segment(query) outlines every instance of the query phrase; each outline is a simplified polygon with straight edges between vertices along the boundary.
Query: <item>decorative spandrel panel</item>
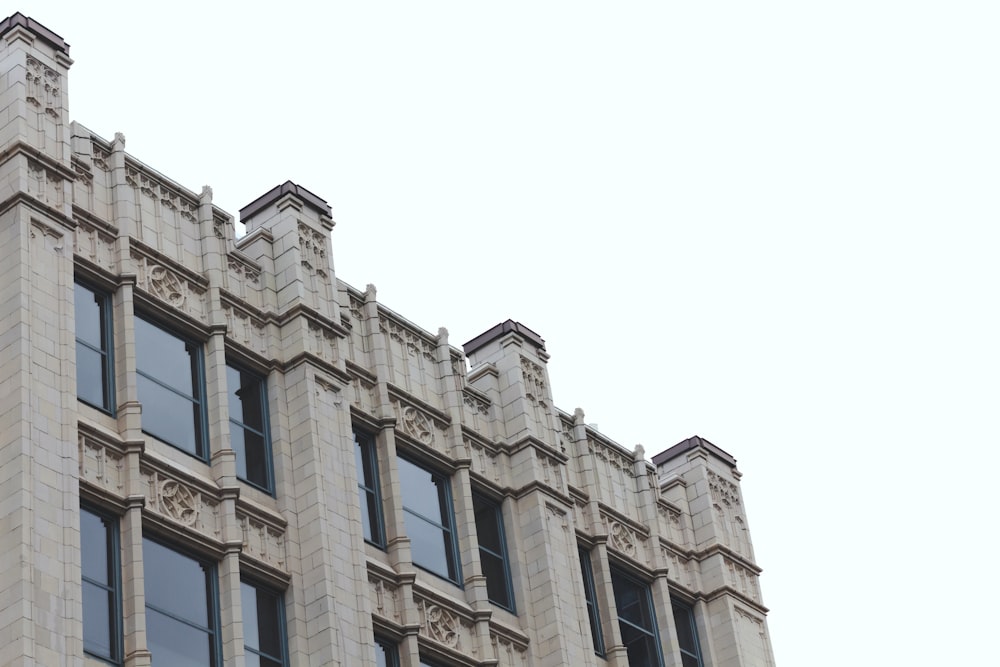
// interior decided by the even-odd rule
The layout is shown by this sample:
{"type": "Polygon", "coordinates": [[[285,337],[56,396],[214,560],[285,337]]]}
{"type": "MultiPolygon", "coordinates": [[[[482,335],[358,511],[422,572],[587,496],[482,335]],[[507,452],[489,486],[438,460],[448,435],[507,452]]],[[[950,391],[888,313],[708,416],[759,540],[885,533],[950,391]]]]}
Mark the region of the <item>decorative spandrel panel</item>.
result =
{"type": "Polygon", "coordinates": [[[528,642],[521,638],[515,638],[507,634],[498,632],[491,629],[490,640],[497,662],[498,667],[528,667],[528,642]]]}
{"type": "Polygon", "coordinates": [[[420,627],[418,632],[422,637],[448,648],[475,657],[480,653],[476,640],[473,620],[460,611],[432,600],[413,594],[417,609],[420,627]]]}
{"type": "Polygon", "coordinates": [[[378,400],[376,382],[372,379],[368,379],[359,376],[353,378],[352,382],[354,389],[352,399],[352,404],[364,413],[371,415],[375,415],[378,404],[378,400]]]}
{"type": "Polygon", "coordinates": [[[118,497],[123,497],[125,493],[125,465],[123,452],[100,441],[81,433],[78,438],[79,460],[79,468],[81,480],[118,497]]]}
{"type": "Polygon", "coordinates": [[[154,175],[129,165],[126,169],[126,181],[133,189],[136,208],[135,215],[138,221],[137,232],[140,241],[168,257],[186,264],[193,270],[199,272],[203,270],[201,252],[184,253],[184,237],[197,239],[201,237],[197,200],[186,194],[182,194],[178,188],[162,181],[154,175]]]}
{"type": "Polygon", "coordinates": [[[758,576],[756,572],[747,567],[743,564],[731,558],[726,557],[722,558],[725,566],[725,574],[727,585],[738,591],[747,598],[756,603],[761,604],[761,595],[758,576]]]}
{"type": "Polygon", "coordinates": [[[195,487],[163,474],[157,471],[143,468],[141,472],[145,489],[146,506],[149,510],[174,523],[195,531],[214,540],[221,539],[220,505],[217,499],[204,493],[195,487]]]}
{"type": "Polygon", "coordinates": [[[273,568],[284,571],[287,567],[285,536],[282,529],[269,523],[237,511],[236,517],[242,529],[243,540],[242,551],[244,555],[257,560],[273,568]]]}
{"type": "Polygon", "coordinates": [[[137,286],[171,307],[179,310],[201,321],[207,318],[207,291],[204,286],[190,279],[177,269],[163,264],[134,249],[131,254],[137,270],[137,286]]]}
{"type": "Polygon", "coordinates": [[[608,537],[607,548],[640,564],[649,564],[649,559],[648,547],[649,543],[649,535],[642,530],[626,522],[602,513],[601,517],[608,537]]]}
{"type": "Polygon", "coordinates": [[[397,417],[397,431],[426,446],[442,453],[450,455],[446,430],[447,424],[425,410],[413,405],[406,403],[395,397],[391,397],[390,400],[397,417]]]}
{"type": "Polygon", "coordinates": [[[492,405],[488,398],[472,388],[466,387],[461,395],[463,400],[462,411],[463,423],[476,432],[488,437],[493,437],[492,405]]]}
{"type": "Polygon", "coordinates": [[[266,325],[260,318],[236,306],[229,304],[223,304],[223,312],[227,326],[226,336],[233,341],[261,355],[267,355],[268,351],[266,325]]]}
{"type": "Polygon", "coordinates": [[[658,508],[658,513],[660,534],[670,542],[686,549],[691,547],[689,516],[684,514],[678,509],[672,506],[660,504],[658,508]]]}
{"type": "Polygon", "coordinates": [[[77,227],[74,233],[74,251],[77,256],[84,258],[106,270],[113,273],[117,272],[116,262],[115,237],[111,232],[78,216],[77,221],[77,227]]]}
{"type": "Polygon", "coordinates": [[[402,605],[400,590],[398,586],[389,581],[373,575],[369,572],[369,589],[373,612],[380,617],[398,624],[402,622],[402,605]]]}
{"type": "Polygon", "coordinates": [[[668,579],[672,582],[692,591],[700,590],[698,562],[665,546],[661,546],[661,552],[663,559],[668,564],[668,579]]]}
{"type": "Polygon", "coordinates": [[[41,202],[53,208],[61,210],[66,202],[66,195],[65,180],[62,176],[38,162],[28,160],[28,180],[27,187],[28,193],[41,202]]]}
{"type": "Polygon", "coordinates": [[[466,437],[464,441],[466,449],[470,454],[472,472],[479,474],[488,481],[500,486],[504,485],[504,467],[501,453],[494,447],[474,439],[466,437]]]}

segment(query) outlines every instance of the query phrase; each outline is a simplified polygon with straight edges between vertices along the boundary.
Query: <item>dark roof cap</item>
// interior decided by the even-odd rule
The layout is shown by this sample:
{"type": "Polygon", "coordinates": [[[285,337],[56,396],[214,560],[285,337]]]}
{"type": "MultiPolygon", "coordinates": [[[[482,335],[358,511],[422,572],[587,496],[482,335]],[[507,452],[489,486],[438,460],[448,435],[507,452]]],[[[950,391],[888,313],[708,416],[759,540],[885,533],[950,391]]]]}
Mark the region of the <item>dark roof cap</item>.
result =
{"type": "Polygon", "coordinates": [[[538,334],[519,322],[508,319],[476,337],[463,345],[464,352],[467,356],[472,354],[494,340],[511,332],[517,333],[539,349],[544,351],[545,347],[544,341],[538,334]]]}
{"type": "Polygon", "coordinates": [[[258,198],[249,204],[240,209],[240,221],[251,217],[287,194],[293,194],[326,216],[332,216],[332,210],[326,201],[303,187],[290,181],[286,181],[258,198]]]}
{"type": "Polygon", "coordinates": [[[706,439],[699,436],[695,435],[679,443],[656,455],[652,459],[653,464],[658,466],[690,450],[702,447],[714,454],[723,461],[732,467],[736,467],[736,459],[732,456],[706,439]]]}
{"type": "Polygon", "coordinates": [[[0,22],[0,37],[14,28],[20,26],[29,30],[58,50],[63,52],[68,55],[70,46],[58,35],[33,19],[18,12],[0,22]]]}

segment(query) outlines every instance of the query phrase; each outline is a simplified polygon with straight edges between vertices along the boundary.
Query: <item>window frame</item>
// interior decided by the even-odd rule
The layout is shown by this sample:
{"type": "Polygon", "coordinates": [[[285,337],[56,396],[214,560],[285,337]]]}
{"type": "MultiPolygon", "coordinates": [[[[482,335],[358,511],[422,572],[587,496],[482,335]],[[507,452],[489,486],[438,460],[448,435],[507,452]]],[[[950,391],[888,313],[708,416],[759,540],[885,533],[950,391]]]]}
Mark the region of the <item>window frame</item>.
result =
{"type": "Polygon", "coordinates": [[[197,408],[197,418],[194,418],[195,440],[193,451],[154,432],[147,430],[144,423],[141,431],[189,455],[206,463],[210,461],[211,452],[209,438],[208,420],[206,399],[207,395],[204,350],[204,342],[180,332],[168,325],[154,315],[138,310],[133,317],[184,343],[185,349],[191,356],[192,390],[194,395],[188,396],[172,386],[139,369],[138,336],[135,336],[136,358],[136,377],[140,376],[189,401],[197,408]]]}
{"type": "MultiPolygon", "coordinates": [[[[205,573],[205,587],[206,619],[209,624],[207,631],[210,637],[210,664],[204,667],[222,667],[224,663],[222,648],[222,634],[220,594],[218,575],[218,563],[182,546],[178,547],[174,542],[157,534],[143,533],[143,544],[147,541],[152,542],[180,556],[197,562],[205,573]]],[[[144,579],[144,611],[147,617],[146,636],[149,647],[149,630],[148,611],[151,609],[157,613],[196,629],[207,630],[186,619],[175,615],[165,609],[150,605],[149,596],[145,589],[144,579]]],[[[144,550],[143,557],[144,571],[147,564],[147,558],[144,550]]],[[[167,573],[158,573],[165,577],[167,573]]],[[[154,667],[160,667],[154,661],[154,667]]]]}
{"type": "MultiPolygon", "coordinates": [[[[379,635],[375,635],[374,640],[374,644],[382,648],[386,657],[386,667],[400,667],[398,646],[395,642],[379,635]]],[[[377,663],[377,654],[376,661],[377,663]]]]}
{"type": "Polygon", "coordinates": [[[411,542],[411,559],[414,566],[463,588],[461,564],[451,483],[451,477],[440,472],[436,468],[427,467],[421,460],[402,453],[398,453],[397,458],[429,474],[432,482],[438,484],[439,491],[439,512],[448,523],[443,524],[408,507],[406,495],[403,491],[401,481],[400,490],[404,527],[411,542]],[[423,522],[439,529],[443,536],[447,535],[445,555],[455,571],[443,574],[413,560],[412,539],[405,521],[408,514],[423,522]]]}
{"type": "Polygon", "coordinates": [[[697,624],[693,606],[674,596],[670,596],[671,608],[675,625],[675,632],[677,631],[678,613],[683,614],[689,630],[690,636],[693,642],[693,647],[686,647],[682,644],[680,632],[677,632],[677,645],[682,657],[682,664],[685,660],[685,657],[692,658],[695,662],[695,667],[703,667],[704,664],[700,648],[700,641],[697,629],[697,624]]]}
{"type": "MultiPolygon", "coordinates": [[[[98,305],[101,330],[100,337],[100,343],[103,349],[96,348],[90,343],[79,338],[74,330],[75,341],[77,346],[81,345],[101,355],[102,391],[103,405],[96,405],[80,395],[79,386],[77,388],[77,398],[85,404],[115,417],[115,398],[113,317],[112,296],[108,291],[97,287],[93,284],[75,276],[74,281],[74,322],[76,318],[75,310],[78,306],[76,288],[79,287],[93,294],[98,305]]],[[[79,368],[77,368],[77,381],[79,384],[79,368]]]]}
{"type": "Polygon", "coordinates": [[[385,519],[378,464],[378,456],[375,436],[365,430],[354,427],[353,432],[357,469],[357,463],[361,463],[361,468],[357,470],[359,501],[362,492],[366,501],[360,508],[363,516],[367,513],[372,537],[364,536],[365,541],[382,550],[386,549],[385,519]],[[370,469],[372,478],[367,480],[367,473],[370,469]]]}
{"type": "MultiPolygon", "coordinates": [[[[259,388],[261,427],[259,431],[254,427],[234,418],[231,410],[229,410],[230,446],[232,446],[232,430],[234,426],[262,437],[263,456],[265,460],[265,481],[263,485],[240,475],[237,468],[237,478],[246,483],[272,496],[275,496],[275,486],[273,458],[273,448],[270,433],[269,404],[267,388],[267,377],[250,369],[245,365],[227,358],[226,362],[227,378],[227,385],[229,379],[229,369],[239,374],[241,381],[244,375],[255,380],[259,388]]],[[[232,388],[227,386],[227,399],[231,397],[233,392],[232,388]]],[[[246,446],[246,440],[244,437],[244,459],[247,459],[246,446]]]]}
{"type": "Polygon", "coordinates": [[[591,552],[580,545],[578,549],[580,561],[586,602],[595,654],[603,658],[606,654],[602,627],[599,610],[597,604],[591,557],[591,552]]]}
{"type": "MultiPolygon", "coordinates": [[[[246,645],[247,632],[245,626],[245,616],[243,616],[243,608],[246,603],[241,593],[241,619],[244,624],[244,654],[249,652],[272,661],[278,661],[281,667],[289,667],[288,642],[287,622],[284,597],[284,593],[254,579],[241,575],[240,583],[262,592],[277,599],[277,606],[276,610],[277,620],[278,641],[280,648],[280,655],[276,656],[262,652],[256,648],[252,648],[246,645]]],[[[258,625],[258,634],[260,630],[258,625]]]]}
{"type": "MultiPolygon", "coordinates": [[[[124,635],[121,564],[120,517],[100,509],[83,500],[80,506],[81,514],[85,512],[101,520],[106,527],[105,543],[109,583],[105,584],[91,580],[83,572],[83,554],[87,552],[83,547],[84,533],[81,529],[81,587],[86,583],[106,590],[112,597],[109,613],[111,616],[108,620],[110,633],[113,637],[110,656],[104,656],[88,650],[84,633],[84,654],[111,665],[122,666],[124,659],[124,635]]],[[[82,623],[86,623],[86,615],[82,623]]]]}
{"type": "Polygon", "coordinates": [[[516,604],[514,595],[513,584],[502,509],[502,501],[498,501],[479,491],[472,490],[473,514],[475,522],[480,556],[480,567],[487,582],[488,599],[493,604],[516,615],[516,604]],[[496,524],[496,530],[500,544],[500,554],[484,546],[478,538],[481,531],[479,523],[479,506],[492,510],[493,519],[496,524]],[[490,579],[482,565],[484,551],[489,556],[500,561],[502,571],[504,592],[507,598],[506,602],[494,599],[489,590],[490,586],[490,579]]]}
{"type": "MultiPolygon", "coordinates": [[[[658,667],[664,667],[664,662],[655,610],[650,584],[635,576],[624,569],[612,563],[610,569],[613,590],[615,597],[615,606],[620,632],[623,624],[642,633],[652,644],[657,660],[658,667]],[[642,602],[650,620],[651,628],[645,628],[629,620],[622,617],[618,595],[616,580],[636,587],[641,592],[642,602]]],[[[623,643],[627,650],[629,645],[624,643],[624,632],[621,632],[623,643]]],[[[629,663],[631,667],[631,661],[629,657],[629,663]]]]}

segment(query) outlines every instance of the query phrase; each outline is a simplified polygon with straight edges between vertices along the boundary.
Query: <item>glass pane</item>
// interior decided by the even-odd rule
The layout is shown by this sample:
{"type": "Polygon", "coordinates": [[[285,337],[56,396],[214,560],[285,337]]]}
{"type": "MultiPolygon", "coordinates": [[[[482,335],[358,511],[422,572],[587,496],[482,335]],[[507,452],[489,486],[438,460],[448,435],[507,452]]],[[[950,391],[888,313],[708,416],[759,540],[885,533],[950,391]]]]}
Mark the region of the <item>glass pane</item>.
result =
{"type": "Polygon", "coordinates": [[[497,554],[502,553],[502,543],[500,533],[499,515],[498,508],[493,504],[478,496],[473,496],[474,509],[478,541],[480,546],[484,547],[497,554]]]}
{"type": "Polygon", "coordinates": [[[642,586],[623,577],[617,576],[613,572],[612,580],[619,617],[645,629],[651,629],[646,592],[642,586]]]}
{"type": "Polygon", "coordinates": [[[258,431],[263,431],[262,400],[262,381],[257,377],[249,373],[227,366],[227,381],[229,392],[230,417],[258,431]]]}
{"type": "Polygon", "coordinates": [[[444,509],[440,500],[439,489],[434,474],[404,459],[399,458],[398,462],[401,490],[404,506],[411,511],[420,514],[426,519],[444,524],[441,520],[444,515],[444,509]]]}
{"type": "Polygon", "coordinates": [[[183,393],[188,396],[193,396],[192,369],[192,358],[185,341],[140,318],[135,318],[136,351],[137,357],[136,363],[138,370],[183,393]]]}
{"type": "Polygon", "coordinates": [[[243,435],[245,455],[244,468],[241,473],[243,478],[262,487],[268,487],[268,456],[264,438],[260,435],[244,429],[243,435]]]}
{"type": "Polygon", "coordinates": [[[152,667],[208,667],[214,665],[211,636],[208,632],[193,627],[151,609],[147,609],[146,618],[148,647],[152,654],[152,667]]]}
{"type": "Polygon", "coordinates": [[[480,551],[481,562],[484,575],[486,579],[489,600],[504,607],[510,607],[510,600],[507,587],[507,576],[503,560],[496,556],[480,551]]]}
{"type": "Polygon", "coordinates": [[[404,510],[404,518],[406,533],[411,541],[411,549],[413,562],[421,567],[429,570],[446,578],[451,578],[453,574],[451,567],[450,548],[445,531],[421,518],[417,517],[409,512],[404,510]]]}
{"type": "Polygon", "coordinates": [[[75,316],[76,338],[86,342],[98,349],[104,349],[102,337],[102,308],[103,298],[99,298],[92,290],[79,284],[75,284],[75,316]]]}
{"type": "Polygon", "coordinates": [[[652,638],[648,635],[637,630],[625,624],[621,624],[622,638],[627,650],[628,659],[630,667],[652,667],[660,664],[652,638]]]}
{"type": "Polygon", "coordinates": [[[77,397],[92,405],[98,407],[105,407],[105,392],[104,357],[98,352],[77,342],[76,350],[77,354],[77,397]]]}
{"type": "Polygon", "coordinates": [[[137,375],[138,398],[142,406],[142,429],[171,444],[192,454],[198,455],[197,447],[196,414],[199,418],[198,406],[191,401],[155,383],[142,375],[137,375]]]}
{"type": "Polygon", "coordinates": [[[373,541],[372,525],[377,525],[373,512],[373,503],[368,492],[363,488],[359,486],[358,488],[359,502],[361,510],[361,518],[363,526],[363,538],[369,541],[373,541]]]}
{"type": "Polygon", "coordinates": [[[108,550],[109,536],[108,527],[102,518],[86,510],[81,510],[80,520],[81,542],[81,564],[83,577],[105,585],[109,584],[108,550]]]}
{"type": "Polygon", "coordinates": [[[701,667],[701,663],[699,659],[691,655],[682,653],[682,667],[701,667]]]}
{"type": "Polygon", "coordinates": [[[209,624],[207,605],[207,575],[199,562],[148,539],[143,539],[143,562],[145,577],[145,589],[146,603],[197,625],[207,628],[209,624]]]}
{"type": "Polygon", "coordinates": [[[697,651],[691,625],[691,617],[688,609],[675,604],[673,608],[673,613],[677,634],[679,648],[693,653],[697,651]]]}
{"type": "Polygon", "coordinates": [[[241,585],[242,622],[243,620],[244,642],[245,646],[254,649],[259,649],[259,624],[257,614],[257,592],[256,588],[244,582],[241,585]]]}
{"type": "Polygon", "coordinates": [[[94,585],[84,580],[82,584],[83,600],[83,614],[84,646],[85,650],[93,654],[112,659],[112,634],[111,617],[114,607],[112,593],[106,589],[94,585]]]}
{"type": "Polygon", "coordinates": [[[282,652],[281,639],[280,607],[281,602],[280,598],[266,591],[257,590],[257,613],[260,643],[258,647],[262,653],[272,656],[280,656],[282,652]]]}

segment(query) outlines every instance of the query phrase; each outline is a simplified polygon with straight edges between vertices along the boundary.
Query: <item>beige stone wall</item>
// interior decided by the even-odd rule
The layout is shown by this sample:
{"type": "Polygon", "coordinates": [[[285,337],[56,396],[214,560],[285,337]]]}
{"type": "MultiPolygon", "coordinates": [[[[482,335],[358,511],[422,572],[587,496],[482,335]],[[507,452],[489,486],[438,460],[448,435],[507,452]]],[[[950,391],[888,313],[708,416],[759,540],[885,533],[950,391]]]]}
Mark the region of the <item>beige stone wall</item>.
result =
{"type": "Polygon", "coordinates": [[[420,655],[456,665],[532,666],[626,664],[609,569],[619,567],[650,585],[665,665],[680,665],[670,604],[672,594],[694,606],[705,666],[770,667],[773,662],[739,482],[734,462],[697,443],[653,467],[640,446],[630,452],[554,405],[544,345],[522,330],[501,331],[467,355],[449,342],[446,329],[431,334],[378,303],[374,286],[361,291],[335,278],[331,253],[332,221],[324,202],[291,184],[243,210],[248,234],[237,241],[231,216],[212,205],[211,189],[191,192],[128,155],[122,135],[109,142],[68,119],[65,83],[70,59],[35,26],[16,23],[3,34],[0,53],[3,161],[0,165],[0,370],[6,404],[0,423],[3,568],[0,604],[0,664],[101,664],[83,656],[78,507],[83,497],[120,517],[123,622],[126,665],[148,666],[142,536],[151,533],[218,563],[220,637],[225,665],[244,665],[239,577],[246,574],[284,593],[289,658],[292,665],[373,665],[373,634],[398,643],[403,667],[416,667],[420,655]],[[203,347],[210,458],[203,462],[144,432],[136,385],[135,312],[153,314],[203,347]],[[453,584],[414,565],[400,497],[398,453],[421,460],[450,481],[462,578],[453,584]],[[230,434],[225,366],[230,357],[266,376],[275,485],[273,496],[237,479],[230,434]],[[115,391],[113,416],[76,401],[73,273],[111,294],[115,391]],[[516,614],[489,603],[472,510],[473,490],[501,499],[516,614]],[[375,435],[386,532],[385,550],[364,542],[351,431],[355,426],[375,435]],[[577,550],[590,549],[607,655],[594,655],[577,550]]]}

